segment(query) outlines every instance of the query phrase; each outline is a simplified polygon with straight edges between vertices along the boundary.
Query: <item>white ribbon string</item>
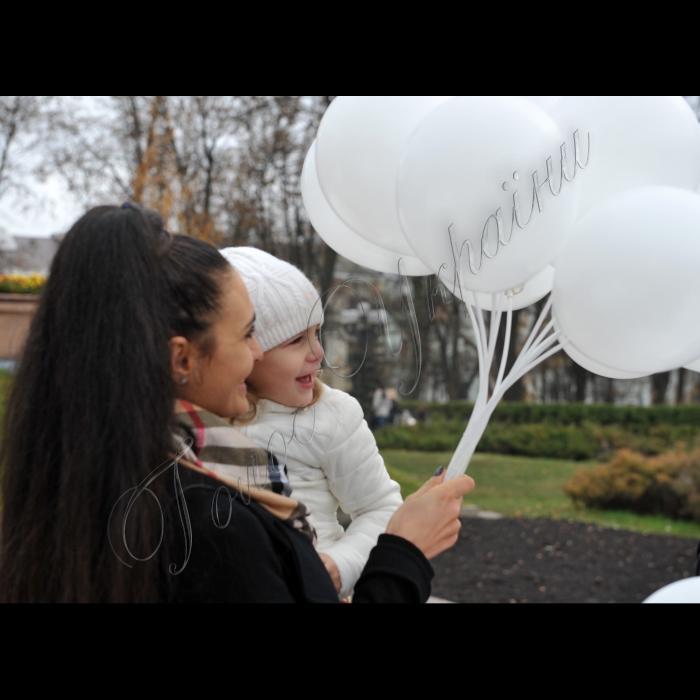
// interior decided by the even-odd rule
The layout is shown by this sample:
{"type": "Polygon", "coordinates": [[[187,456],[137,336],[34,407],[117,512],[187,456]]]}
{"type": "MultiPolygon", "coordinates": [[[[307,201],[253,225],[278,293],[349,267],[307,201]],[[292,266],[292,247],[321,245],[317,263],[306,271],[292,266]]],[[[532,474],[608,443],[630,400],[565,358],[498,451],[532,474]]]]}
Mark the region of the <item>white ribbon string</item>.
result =
{"type": "Polygon", "coordinates": [[[505,375],[510,345],[514,342],[512,322],[513,310],[513,298],[502,293],[493,295],[490,329],[487,333],[482,310],[479,303],[478,295],[474,295],[475,305],[466,304],[467,310],[474,329],[479,365],[480,384],[477,399],[469,423],[447,470],[446,482],[465,474],[493,413],[509,389],[538,366],[561,350],[566,344],[562,339],[561,332],[556,331],[553,319],[542,329],[544,322],[552,309],[552,298],[548,300],[509,374],[505,375]],[[490,379],[503,312],[504,300],[507,307],[505,340],[497,379],[489,397],[490,379]]]}

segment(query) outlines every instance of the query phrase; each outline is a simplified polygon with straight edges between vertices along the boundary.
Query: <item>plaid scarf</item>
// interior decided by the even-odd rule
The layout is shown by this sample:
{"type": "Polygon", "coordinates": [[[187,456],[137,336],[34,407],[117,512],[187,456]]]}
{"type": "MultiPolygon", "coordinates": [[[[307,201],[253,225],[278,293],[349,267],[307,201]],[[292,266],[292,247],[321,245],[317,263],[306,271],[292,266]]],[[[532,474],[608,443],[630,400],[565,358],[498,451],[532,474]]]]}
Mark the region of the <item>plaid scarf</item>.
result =
{"type": "Polygon", "coordinates": [[[176,460],[185,467],[215,479],[240,493],[243,498],[251,499],[286,524],[304,534],[316,545],[316,533],[308,520],[309,512],[306,506],[291,498],[292,490],[288,479],[286,467],[273,455],[260,448],[225,421],[215,415],[179,399],[175,405],[175,440],[179,455],[184,455],[176,460]],[[191,441],[191,448],[187,449],[182,445],[184,439],[191,441]]]}

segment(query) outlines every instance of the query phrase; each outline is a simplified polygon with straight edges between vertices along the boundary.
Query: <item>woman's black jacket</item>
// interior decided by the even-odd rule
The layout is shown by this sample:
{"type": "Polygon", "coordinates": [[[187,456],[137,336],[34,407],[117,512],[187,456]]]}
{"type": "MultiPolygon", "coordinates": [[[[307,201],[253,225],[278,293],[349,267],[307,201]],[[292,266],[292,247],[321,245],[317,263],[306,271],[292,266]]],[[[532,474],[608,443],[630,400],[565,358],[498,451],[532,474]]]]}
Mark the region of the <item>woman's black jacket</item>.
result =
{"type": "MultiPolygon", "coordinates": [[[[253,501],[246,504],[239,494],[233,504],[219,482],[181,468],[185,498],[192,529],[192,543],[189,561],[183,573],[173,578],[174,593],[168,597],[179,603],[338,603],[338,597],[329,575],[308,538],[283,523],[253,501]]],[[[383,535],[371,555],[362,577],[355,588],[353,603],[425,603],[429,596],[433,570],[424,555],[412,544],[398,537],[383,535]]]]}

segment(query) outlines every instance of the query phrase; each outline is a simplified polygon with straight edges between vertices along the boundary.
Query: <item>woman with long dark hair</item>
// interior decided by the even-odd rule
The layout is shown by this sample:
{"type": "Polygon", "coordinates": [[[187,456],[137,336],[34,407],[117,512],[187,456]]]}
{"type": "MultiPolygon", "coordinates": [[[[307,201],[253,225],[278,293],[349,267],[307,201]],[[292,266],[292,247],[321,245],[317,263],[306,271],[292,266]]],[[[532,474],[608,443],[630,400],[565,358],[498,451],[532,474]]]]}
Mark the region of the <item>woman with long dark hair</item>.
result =
{"type": "MultiPolygon", "coordinates": [[[[253,333],[253,310],[242,282],[215,248],[194,239],[167,234],[158,215],[129,205],[92,209],[68,233],[59,250],[31,330],[6,411],[0,455],[3,506],[0,539],[0,602],[334,602],[335,589],[313,547],[304,507],[291,499],[280,467],[272,457],[245,443],[225,419],[247,412],[245,379],[261,354],[253,333]],[[253,472],[255,487],[241,478],[253,472]]],[[[421,602],[427,595],[432,574],[427,561],[456,542],[460,500],[474,485],[468,477],[442,486],[438,476],[397,513],[356,589],[357,602],[421,602]]]]}

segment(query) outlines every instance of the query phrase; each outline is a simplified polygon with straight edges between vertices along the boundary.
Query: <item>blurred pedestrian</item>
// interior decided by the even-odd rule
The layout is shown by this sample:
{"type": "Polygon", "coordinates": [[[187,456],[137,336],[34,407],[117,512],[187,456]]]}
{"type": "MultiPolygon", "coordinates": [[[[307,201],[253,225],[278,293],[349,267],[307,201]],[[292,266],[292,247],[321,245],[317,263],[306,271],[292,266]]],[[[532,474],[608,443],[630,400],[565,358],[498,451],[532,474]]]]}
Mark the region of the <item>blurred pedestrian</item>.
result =
{"type": "Polygon", "coordinates": [[[390,422],[393,408],[393,403],[384,387],[380,385],[374,392],[372,402],[373,424],[374,429],[381,429],[390,422]]]}
{"type": "Polygon", "coordinates": [[[400,418],[400,411],[398,401],[398,392],[394,389],[390,389],[386,391],[387,397],[391,402],[391,409],[388,423],[391,425],[395,425],[399,422],[400,418]]]}

